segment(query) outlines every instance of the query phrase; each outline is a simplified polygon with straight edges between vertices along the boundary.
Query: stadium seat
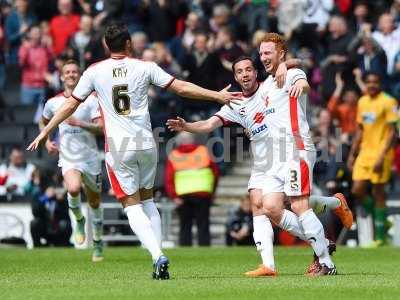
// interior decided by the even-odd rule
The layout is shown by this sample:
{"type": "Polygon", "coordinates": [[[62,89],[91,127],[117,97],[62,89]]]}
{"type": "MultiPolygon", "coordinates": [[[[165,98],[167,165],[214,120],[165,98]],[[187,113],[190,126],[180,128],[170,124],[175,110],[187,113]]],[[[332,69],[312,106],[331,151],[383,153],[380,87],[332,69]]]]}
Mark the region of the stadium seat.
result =
{"type": "Polygon", "coordinates": [[[29,141],[33,141],[39,133],[39,129],[37,124],[32,124],[30,125],[25,125],[25,132],[26,140],[29,141]]]}
{"type": "Polygon", "coordinates": [[[14,144],[19,145],[25,143],[25,131],[24,127],[20,125],[8,124],[3,124],[2,126],[1,124],[0,139],[0,144],[3,145],[10,144],[14,144]]]}
{"type": "Polygon", "coordinates": [[[13,119],[16,123],[23,124],[31,124],[34,122],[34,118],[37,110],[37,106],[16,106],[12,108],[12,113],[13,119]]]}

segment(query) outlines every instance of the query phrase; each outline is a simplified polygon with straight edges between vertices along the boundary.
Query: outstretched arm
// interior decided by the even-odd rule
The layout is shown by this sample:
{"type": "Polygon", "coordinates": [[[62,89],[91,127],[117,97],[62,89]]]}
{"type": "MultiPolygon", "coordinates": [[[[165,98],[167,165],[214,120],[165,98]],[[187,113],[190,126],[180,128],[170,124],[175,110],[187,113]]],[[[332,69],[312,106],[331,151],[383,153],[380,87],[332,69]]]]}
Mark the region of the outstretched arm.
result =
{"type": "Polygon", "coordinates": [[[78,107],[81,102],[80,102],[72,97],[69,97],[55,114],[49,122],[43,129],[33,142],[28,146],[27,150],[32,151],[36,150],[39,146],[41,144],[46,141],[48,136],[51,132],[53,130],[62,122],[72,115],[78,107]]]}
{"type": "Polygon", "coordinates": [[[211,132],[215,129],[222,126],[223,124],[219,117],[213,116],[212,117],[206,120],[199,121],[195,122],[186,122],[183,118],[177,117],[177,119],[169,119],[166,124],[171,131],[175,131],[179,132],[181,131],[185,131],[193,133],[207,133],[211,132]]]}
{"type": "Polygon", "coordinates": [[[168,86],[168,90],[173,92],[183,97],[194,99],[214,101],[223,104],[229,104],[230,102],[237,103],[237,100],[241,100],[242,96],[242,92],[229,92],[230,85],[218,92],[203,88],[192,83],[176,79],[168,86]]]}

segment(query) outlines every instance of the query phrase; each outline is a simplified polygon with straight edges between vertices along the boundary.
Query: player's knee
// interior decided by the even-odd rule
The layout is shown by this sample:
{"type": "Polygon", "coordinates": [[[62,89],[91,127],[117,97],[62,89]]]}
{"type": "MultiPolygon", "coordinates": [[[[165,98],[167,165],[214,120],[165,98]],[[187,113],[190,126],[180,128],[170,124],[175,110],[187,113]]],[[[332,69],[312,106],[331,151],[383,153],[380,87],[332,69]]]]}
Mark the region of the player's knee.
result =
{"type": "Polygon", "coordinates": [[[282,215],[282,210],[281,206],[277,205],[276,205],[273,203],[264,203],[263,206],[263,210],[264,212],[270,219],[275,220],[280,219],[281,215],[282,215]]]}
{"type": "Polygon", "coordinates": [[[305,199],[299,198],[301,199],[292,200],[291,203],[291,208],[294,213],[299,216],[300,215],[305,212],[310,208],[307,200],[305,199]]]}
{"type": "Polygon", "coordinates": [[[67,190],[69,194],[73,197],[77,197],[81,191],[81,187],[80,184],[73,183],[75,184],[70,184],[67,186],[67,190]]]}

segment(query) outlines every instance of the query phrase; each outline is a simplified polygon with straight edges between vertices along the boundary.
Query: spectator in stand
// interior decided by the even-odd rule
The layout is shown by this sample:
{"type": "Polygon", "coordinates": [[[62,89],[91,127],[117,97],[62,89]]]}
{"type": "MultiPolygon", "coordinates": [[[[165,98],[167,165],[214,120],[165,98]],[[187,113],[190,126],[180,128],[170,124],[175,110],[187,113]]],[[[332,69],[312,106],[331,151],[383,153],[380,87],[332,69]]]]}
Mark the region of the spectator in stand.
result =
{"type": "Polygon", "coordinates": [[[9,44],[8,64],[18,64],[18,52],[21,45],[23,39],[32,25],[34,25],[37,19],[29,10],[29,4],[28,0],[16,0],[14,5],[15,7],[7,17],[5,21],[5,31],[7,40],[9,44]]]}
{"type": "Polygon", "coordinates": [[[357,32],[361,32],[365,24],[370,24],[369,10],[368,3],[365,1],[360,1],[355,4],[353,11],[352,30],[352,31],[357,32]]]}
{"type": "Polygon", "coordinates": [[[210,246],[210,208],[218,179],[218,170],[209,153],[207,147],[195,143],[194,137],[191,133],[183,132],[176,137],[177,147],[168,156],[165,171],[165,186],[167,194],[176,204],[180,222],[180,226],[179,241],[181,246],[192,246],[192,224],[195,219],[198,232],[198,244],[201,246],[210,246]]]}
{"type": "Polygon", "coordinates": [[[346,135],[345,140],[349,141],[349,137],[353,136],[357,128],[356,115],[357,117],[357,103],[359,96],[357,90],[353,88],[349,88],[344,91],[345,85],[343,80],[339,72],[335,75],[336,87],[328,103],[327,107],[332,117],[338,121],[338,124],[341,130],[342,134],[346,135]]]}
{"type": "Polygon", "coordinates": [[[175,36],[176,32],[176,23],[182,13],[181,8],[181,1],[173,0],[144,0],[143,3],[145,7],[145,15],[147,32],[151,40],[157,42],[167,42],[175,36]],[[153,25],[157,24],[157,26],[153,25]]]}
{"type": "Polygon", "coordinates": [[[64,50],[70,37],[79,30],[80,19],[79,15],[73,13],[73,5],[72,0],[58,0],[58,6],[59,14],[53,17],[50,22],[50,31],[53,41],[53,50],[55,55],[59,56],[64,50]]]}
{"type": "Polygon", "coordinates": [[[395,59],[396,55],[400,50],[400,27],[395,27],[394,19],[392,15],[388,13],[385,13],[380,16],[378,24],[378,28],[379,30],[372,33],[372,36],[384,50],[386,54],[387,60],[387,73],[389,78],[389,82],[390,87],[389,92],[393,88],[396,83],[393,74],[395,71],[395,59]]]}
{"type": "Polygon", "coordinates": [[[371,33],[371,25],[366,23],[361,28],[361,29],[357,35],[352,41],[348,47],[348,53],[355,53],[355,58],[354,58],[356,66],[360,69],[363,74],[370,72],[378,73],[383,80],[383,83],[386,83],[387,73],[386,75],[387,67],[387,58],[385,52],[381,46],[372,38],[371,33]]]}
{"type": "Polygon", "coordinates": [[[93,53],[98,45],[93,30],[93,18],[88,15],[82,15],[80,20],[79,31],[74,34],[69,40],[66,48],[64,51],[65,57],[69,59],[73,59],[79,62],[80,68],[83,70],[93,62],[93,53]]]}
{"type": "Polygon", "coordinates": [[[254,245],[253,234],[253,217],[252,213],[250,200],[248,195],[247,195],[241,199],[239,208],[232,213],[229,217],[227,222],[226,237],[226,243],[228,246],[237,245],[254,245]]]}
{"type": "Polygon", "coordinates": [[[322,54],[321,43],[321,38],[322,34],[326,32],[326,27],[329,21],[329,12],[333,10],[334,4],[334,0],[307,0],[305,10],[302,15],[303,15],[302,25],[293,33],[293,37],[298,48],[304,47],[308,48],[313,49],[314,53],[319,59],[322,54]]]}
{"type": "MultiPolygon", "coordinates": [[[[215,53],[209,51],[207,47],[208,35],[203,32],[196,33],[194,46],[191,52],[186,55],[182,63],[182,68],[187,74],[187,80],[205,88],[216,90],[219,88],[215,79],[219,77],[223,70],[223,67],[218,57],[215,53]],[[205,74],[215,74],[212,76],[205,76],[205,74]]],[[[199,110],[207,110],[213,107],[213,104],[209,103],[187,100],[184,105],[187,109],[187,113],[199,112],[199,110]]]]}
{"type": "Polygon", "coordinates": [[[262,30],[269,31],[269,15],[268,15],[270,0],[251,0],[249,1],[238,1],[246,4],[247,8],[248,15],[247,30],[248,34],[252,34],[254,32],[258,30],[262,30]]]}
{"type": "Polygon", "coordinates": [[[65,189],[61,190],[56,188],[50,184],[52,178],[47,178],[41,175],[38,170],[36,170],[32,175],[32,179],[27,188],[27,190],[32,196],[31,206],[32,210],[32,214],[34,218],[31,222],[30,227],[34,247],[53,246],[63,246],[61,247],[71,246],[69,241],[72,233],[71,221],[69,216],[68,205],[67,201],[65,199],[65,189]]]}
{"type": "Polygon", "coordinates": [[[347,48],[351,40],[351,36],[348,32],[347,24],[345,18],[341,16],[333,16],[329,23],[329,35],[327,39],[327,56],[322,63],[321,61],[323,79],[322,84],[322,95],[323,99],[328,99],[335,88],[335,74],[340,71],[345,80],[351,80],[351,70],[348,64],[347,48]]]}
{"type": "Polygon", "coordinates": [[[176,37],[171,41],[170,48],[172,54],[176,59],[180,64],[184,58],[185,54],[191,51],[195,41],[195,37],[196,33],[200,30],[202,26],[200,18],[198,14],[194,12],[190,12],[187,16],[185,22],[185,28],[182,34],[176,37]]]}
{"type": "Polygon", "coordinates": [[[144,61],[154,62],[156,59],[156,55],[154,49],[150,48],[146,49],[143,52],[141,59],[144,61]]]}
{"type": "Polygon", "coordinates": [[[399,24],[400,22],[400,0],[394,0],[392,5],[390,9],[390,12],[393,17],[396,24],[399,24]]]}
{"type": "MultiPolygon", "coordinates": [[[[279,1],[277,8],[278,30],[284,34],[286,40],[291,44],[294,42],[291,38],[294,32],[302,25],[306,7],[303,0],[293,0],[291,1],[279,1]]],[[[303,45],[295,45],[298,47],[303,45]]]]}
{"type": "Polygon", "coordinates": [[[393,79],[394,84],[392,86],[392,93],[393,95],[396,99],[400,99],[400,50],[395,57],[394,64],[394,69],[392,77],[393,79]]]}
{"type": "Polygon", "coordinates": [[[25,196],[25,188],[29,183],[32,177],[35,167],[33,164],[26,162],[23,151],[16,147],[11,150],[8,162],[1,165],[0,168],[0,195],[7,195],[25,196]]]}
{"type": "Polygon", "coordinates": [[[243,50],[240,48],[236,42],[234,34],[231,29],[227,26],[222,26],[218,32],[215,42],[216,54],[217,54],[224,69],[224,70],[217,79],[219,82],[218,88],[221,89],[230,84],[235,82],[232,72],[232,63],[239,57],[244,54],[243,50]]]}
{"type": "Polygon", "coordinates": [[[52,58],[51,49],[42,45],[41,40],[42,38],[39,26],[34,26],[30,28],[27,38],[19,49],[19,62],[22,74],[21,95],[21,104],[26,105],[39,104],[44,102],[45,97],[46,77],[48,70],[48,68],[52,58]]]}
{"type": "Polygon", "coordinates": [[[213,8],[212,16],[209,20],[209,26],[212,32],[216,34],[220,31],[221,28],[225,26],[229,26],[232,28],[237,28],[235,23],[234,20],[231,15],[232,13],[231,9],[226,5],[224,4],[216,4],[213,8]]]}
{"type": "MultiPolygon", "coordinates": [[[[4,101],[3,94],[5,83],[6,78],[5,65],[5,36],[1,15],[0,16],[0,110],[6,106],[5,102],[4,101]]],[[[1,121],[4,116],[3,117],[3,112],[0,112],[0,119],[1,121]]]]}
{"type": "Polygon", "coordinates": [[[133,57],[137,58],[141,58],[145,49],[148,47],[149,42],[146,33],[142,32],[143,31],[140,31],[133,33],[131,36],[132,45],[133,49],[133,57]]]}

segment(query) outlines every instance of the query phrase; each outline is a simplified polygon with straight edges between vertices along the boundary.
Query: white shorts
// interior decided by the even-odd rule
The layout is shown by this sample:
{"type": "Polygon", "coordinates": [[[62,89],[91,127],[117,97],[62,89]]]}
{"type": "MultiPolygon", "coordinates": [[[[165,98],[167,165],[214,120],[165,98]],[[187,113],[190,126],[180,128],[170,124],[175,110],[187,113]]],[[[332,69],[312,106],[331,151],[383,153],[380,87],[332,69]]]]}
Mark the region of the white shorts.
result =
{"type": "Polygon", "coordinates": [[[118,200],[135,193],[141,188],[149,189],[153,187],[156,174],[158,156],[156,147],[151,149],[141,150],[136,150],[121,152],[107,152],[105,156],[106,167],[110,183],[115,195],[118,200]]]}
{"type": "Polygon", "coordinates": [[[286,162],[274,161],[271,167],[267,170],[253,169],[251,175],[248,185],[248,189],[262,189],[264,194],[276,192],[282,192],[289,196],[298,196],[309,195],[312,189],[313,175],[313,169],[316,159],[316,152],[302,150],[297,152],[298,155],[294,155],[288,158],[286,162]]]}
{"type": "Polygon", "coordinates": [[[64,175],[67,171],[72,170],[76,170],[80,172],[82,177],[82,181],[85,186],[86,187],[92,191],[96,193],[101,193],[102,189],[101,186],[102,180],[100,167],[98,168],[93,168],[91,163],[85,164],[75,164],[67,163],[63,162],[58,164],[61,165],[62,175],[64,175]]]}

